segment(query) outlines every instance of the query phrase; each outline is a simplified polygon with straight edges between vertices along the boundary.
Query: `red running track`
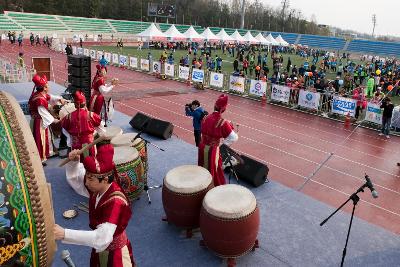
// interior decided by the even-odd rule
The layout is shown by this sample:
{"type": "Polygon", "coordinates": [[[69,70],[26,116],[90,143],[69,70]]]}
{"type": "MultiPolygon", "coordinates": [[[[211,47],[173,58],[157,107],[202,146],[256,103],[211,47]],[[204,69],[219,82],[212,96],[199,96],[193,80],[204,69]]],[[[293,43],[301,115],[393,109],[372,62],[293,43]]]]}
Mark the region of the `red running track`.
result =
{"type": "MultiPolygon", "coordinates": [[[[224,114],[225,118],[238,125],[239,141],[232,146],[236,151],[248,155],[269,165],[271,179],[297,190],[307,181],[300,191],[335,208],[345,201],[364,181],[364,172],[371,177],[379,194],[379,199],[373,199],[368,191],[360,195],[362,200],[356,211],[356,216],[398,234],[400,233],[400,205],[396,205],[400,200],[400,172],[396,164],[400,159],[399,145],[400,139],[394,136],[389,140],[377,136],[377,132],[358,127],[351,136],[347,138],[353,129],[344,129],[341,123],[269,104],[264,107],[258,102],[230,95],[228,110],[224,114]],[[325,160],[326,162],[312,178],[311,175],[325,160]]],[[[195,91],[178,82],[157,80],[153,77],[142,73],[110,67],[108,76],[120,78],[121,83],[113,91],[119,96],[137,91],[142,92],[141,97],[115,101],[116,109],[131,117],[139,111],[160,119],[171,121],[175,126],[175,134],[184,141],[194,144],[191,118],[184,116],[184,104],[197,98],[207,110],[211,112],[215,100],[220,93],[212,90],[195,91]],[[179,91],[180,94],[152,97],[149,93],[179,91]]],[[[65,67],[66,57],[45,48],[25,48],[25,58],[28,63],[31,56],[51,56],[57,83],[63,84],[67,76],[67,71],[65,67]]],[[[0,49],[1,55],[16,61],[18,46],[3,45],[0,49]]],[[[351,212],[350,203],[344,210],[351,212]]]]}

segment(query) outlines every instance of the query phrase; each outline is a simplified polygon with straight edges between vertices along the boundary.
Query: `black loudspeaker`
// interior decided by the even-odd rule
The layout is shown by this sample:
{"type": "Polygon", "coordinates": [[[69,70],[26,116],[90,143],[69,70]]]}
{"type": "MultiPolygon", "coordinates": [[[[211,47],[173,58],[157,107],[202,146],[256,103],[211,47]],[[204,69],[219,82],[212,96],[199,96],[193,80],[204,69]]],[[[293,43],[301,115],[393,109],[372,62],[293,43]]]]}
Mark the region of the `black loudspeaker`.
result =
{"type": "Polygon", "coordinates": [[[78,67],[84,67],[91,66],[91,59],[89,56],[79,55],[68,55],[68,64],[71,65],[78,67]]]}
{"type": "Polygon", "coordinates": [[[266,165],[255,160],[244,155],[241,155],[242,160],[243,159],[244,163],[236,166],[234,168],[238,176],[238,178],[256,187],[257,187],[265,183],[269,170],[269,169],[266,165]]]}
{"type": "Polygon", "coordinates": [[[148,123],[151,119],[152,118],[142,113],[138,112],[130,121],[129,123],[133,128],[138,130],[140,131],[144,130],[148,123]]]}
{"type": "Polygon", "coordinates": [[[90,76],[82,77],[72,76],[68,76],[68,82],[72,85],[76,87],[83,88],[90,88],[91,85],[90,76]]]}
{"type": "Polygon", "coordinates": [[[161,138],[165,140],[171,137],[171,136],[173,132],[174,125],[169,122],[156,119],[151,119],[148,123],[145,132],[151,135],[161,138]]]}
{"type": "Polygon", "coordinates": [[[68,74],[73,76],[82,77],[89,77],[90,80],[91,72],[90,68],[89,66],[79,67],[71,65],[68,65],[68,74]]]}

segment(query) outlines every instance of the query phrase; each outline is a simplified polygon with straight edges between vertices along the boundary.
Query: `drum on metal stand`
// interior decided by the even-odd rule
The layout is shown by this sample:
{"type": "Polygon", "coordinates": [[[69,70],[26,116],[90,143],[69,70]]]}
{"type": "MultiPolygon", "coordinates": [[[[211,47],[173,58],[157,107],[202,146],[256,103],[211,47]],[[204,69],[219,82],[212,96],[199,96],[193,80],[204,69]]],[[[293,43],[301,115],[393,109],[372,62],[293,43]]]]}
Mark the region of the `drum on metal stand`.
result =
{"type": "Polygon", "coordinates": [[[141,159],[138,152],[135,148],[131,147],[115,147],[113,160],[115,164],[118,175],[117,181],[124,192],[131,202],[137,199],[143,191],[145,183],[144,178],[143,180],[144,171],[141,159]]]}
{"type": "Polygon", "coordinates": [[[169,171],[164,178],[162,190],[162,199],[167,221],[179,227],[187,229],[186,235],[189,239],[192,235],[192,229],[199,227],[199,217],[202,201],[207,192],[213,187],[212,177],[209,171],[202,167],[194,165],[185,165],[183,166],[177,167],[169,171]]]}
{"type": "Polygon", "coordinates": [[[243,186],[232,184],[228,184],[213,188],[208,192],[204,198],[200,216],[200,228],[203,239],[200,245],[205,245],[219,256],[228,259],[228,266],[235,266],[235,258],[239,257],[258,247],[258,242],[257,238],[259,227],[260,218],[259,211],[254,194],[249,190],[243,186]]]}

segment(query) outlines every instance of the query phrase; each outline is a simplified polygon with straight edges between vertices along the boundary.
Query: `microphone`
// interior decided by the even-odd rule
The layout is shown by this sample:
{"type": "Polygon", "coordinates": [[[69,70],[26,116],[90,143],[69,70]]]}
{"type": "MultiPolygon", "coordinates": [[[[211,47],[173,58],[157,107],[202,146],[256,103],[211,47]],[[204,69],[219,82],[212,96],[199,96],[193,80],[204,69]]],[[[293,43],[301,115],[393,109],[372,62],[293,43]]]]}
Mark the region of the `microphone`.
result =
{"type": "Polygon", "coordinates": [[[70,254],[68,250],[63,250],[61,253],[61,258],[65,263],[68,267],[75,267],[75,265],[72,260],[70,256],[70,254]]]}
{"type": "Polygon", "coordinates": [[[365,175],[366,183],[366,185],[370,190],[373,197],[374,198],[378,198],[378,196],[379,196],[377,191],[375,190],[371,180],[370,179],[368,175],[365,175]]]}

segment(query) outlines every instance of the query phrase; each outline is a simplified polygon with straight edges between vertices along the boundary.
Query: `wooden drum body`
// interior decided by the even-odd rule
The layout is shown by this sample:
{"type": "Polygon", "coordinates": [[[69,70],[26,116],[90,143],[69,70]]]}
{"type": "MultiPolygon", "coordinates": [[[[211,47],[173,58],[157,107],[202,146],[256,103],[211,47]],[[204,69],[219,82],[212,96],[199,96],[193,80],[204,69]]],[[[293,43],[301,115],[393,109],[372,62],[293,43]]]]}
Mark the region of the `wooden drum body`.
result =
{"type": "Polygon", "coordinates": [[[207,192],[213,187],[212,177],[208,170],[202,167],[193,165],[183,165],[169,171],[164,179],[162,191],[162,197],[163,205],[167,218],[168,222],[180,227],[188,229],[198,228],[199,224],[199,217],[202,201],[207,192]]]}
{"type": "Polygon", "coordinates": [[[50,186],[47,184],[38,152],[27,122],[19,105],[14,97],[4,92],[0,92],[0,216],[0,266],[16,266],[17,260],[28,266],[51,266],[56,246],[53,233],[54,221],[54,216],[52,204],[50,186]]]}
{"type": "Polygon", "coordinates": [[[259,229],[260,216],[255,197],[250,190],[242,186],[231,184],[216,187],[209,191],[203,200],[203,204],[200,215],[200,228],[205,245],[219,256],[225,258],[235,258],[243,255],[258,246],[257,236],[259,229]]]}
{"type": "Polygon", "coordinates": [[[116,147],[114,150],[114,157],[113,159],[117,169],[118,177],[117,181],[129,199],[132,201],[136,200],[140,195],[143,192],[145,183],[143,177],[144,171],[142,163],[137,150],[132,147],[116,147]]]}

